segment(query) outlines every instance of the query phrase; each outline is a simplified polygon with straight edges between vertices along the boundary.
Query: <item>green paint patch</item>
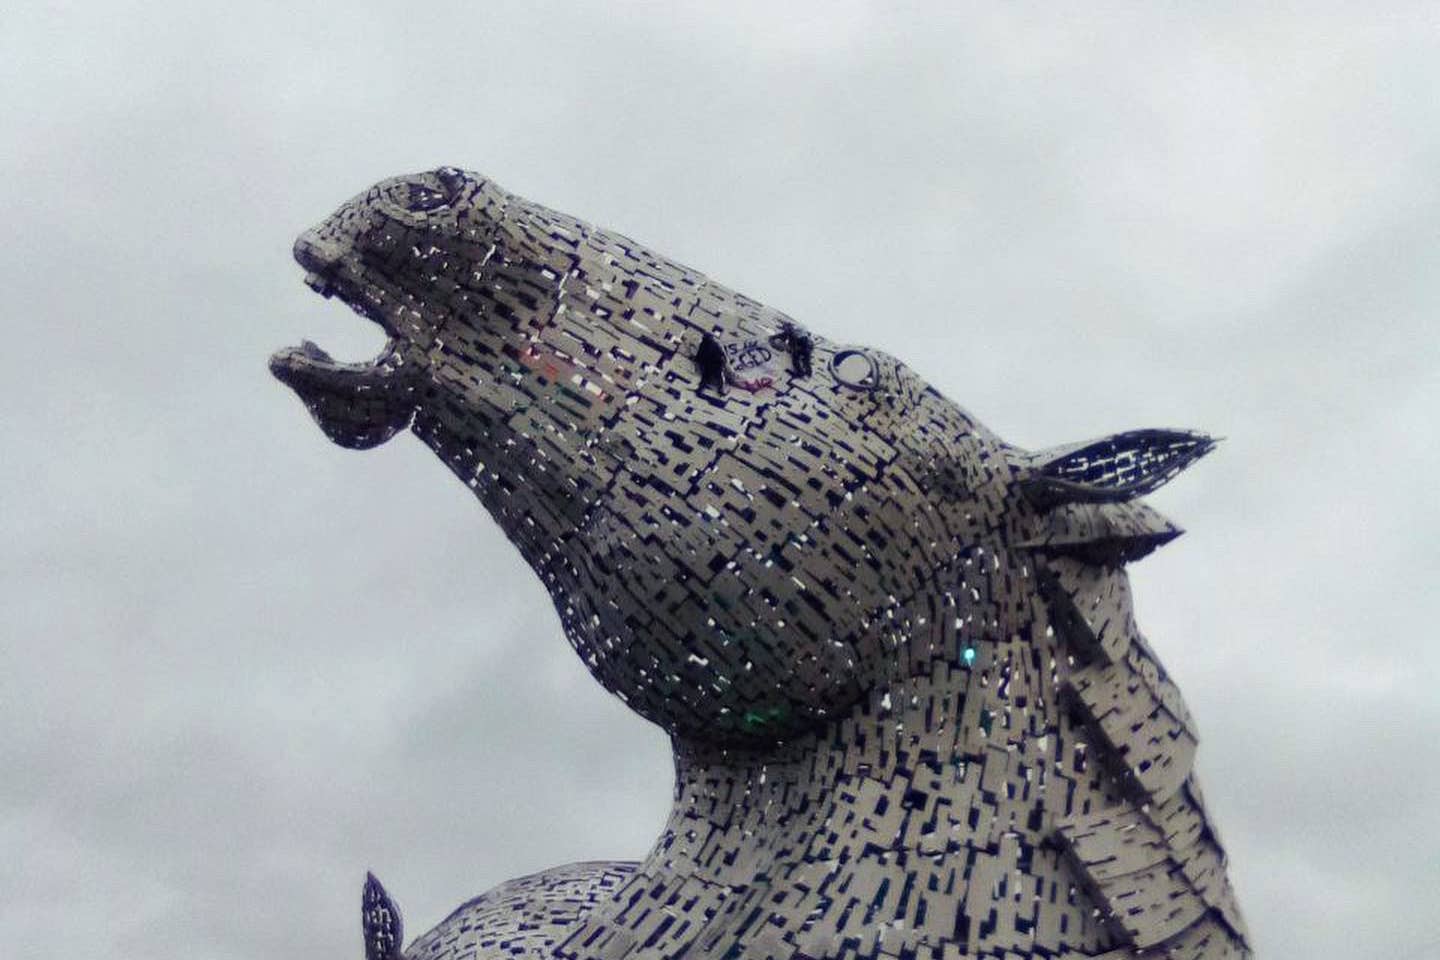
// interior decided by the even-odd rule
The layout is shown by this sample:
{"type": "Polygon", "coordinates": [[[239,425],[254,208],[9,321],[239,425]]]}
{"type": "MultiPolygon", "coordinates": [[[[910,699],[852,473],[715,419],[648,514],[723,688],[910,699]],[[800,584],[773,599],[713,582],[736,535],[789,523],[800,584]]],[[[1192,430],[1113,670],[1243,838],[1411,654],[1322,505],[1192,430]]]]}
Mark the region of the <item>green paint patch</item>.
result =
{"type": "Polygon", "coordinates": [[[742,726],[749,731],[763,730],[773,724],[783,721],[788,715],[788,708],[781,705],[759,710],[750,710],[745,712],[742,717],[742,726]]]}

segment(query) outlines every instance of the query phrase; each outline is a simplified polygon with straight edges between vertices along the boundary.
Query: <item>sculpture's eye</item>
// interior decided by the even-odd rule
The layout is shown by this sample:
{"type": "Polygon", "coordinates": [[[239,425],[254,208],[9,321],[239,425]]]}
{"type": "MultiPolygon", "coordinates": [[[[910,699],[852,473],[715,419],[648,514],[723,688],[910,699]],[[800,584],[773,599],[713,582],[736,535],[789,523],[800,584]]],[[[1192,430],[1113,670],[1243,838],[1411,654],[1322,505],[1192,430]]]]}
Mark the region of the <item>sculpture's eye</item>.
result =
{"type": "Polygon", "coordinates": [[[851,388],[863,390],[874,390],[878,384],[876,365],[867,355],[855,350],[842,350],[833,356],[830,363],[831,371],[837,381],[851,388]]]}
{"type": "Polygon", "coordinates": [[[459,195],[464,176],[462,172],[455,168],[445,167],[434,172],[433,176],[439,183],[438,188],[429,183],[417,181],[408,184],[408,196],[405,203],[406,208],[412,212],[426,212],[438,209],[451,204],[459,195]]]}

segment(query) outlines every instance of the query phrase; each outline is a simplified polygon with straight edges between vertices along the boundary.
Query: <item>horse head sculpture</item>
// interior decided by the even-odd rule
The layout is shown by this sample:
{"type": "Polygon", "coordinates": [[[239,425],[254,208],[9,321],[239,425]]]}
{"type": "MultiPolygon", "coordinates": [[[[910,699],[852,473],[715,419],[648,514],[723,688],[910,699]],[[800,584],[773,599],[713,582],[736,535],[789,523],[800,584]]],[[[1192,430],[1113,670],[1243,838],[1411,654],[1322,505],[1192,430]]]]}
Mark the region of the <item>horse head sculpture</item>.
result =
{"type": "Polygon", "coordinates": [[[390,340],[372,363],[339,363],[310,343],[275,354],[271,371],[296,391],[328,437],[345,447],[369,448],[408,428],[470,488],[549,590],[566,636],[598,682],[672,737],[676,767],[674,808],[645,861],[574,864],[509,882],[471,901],[404,951],[399,913],[377,880],[365,885],[366,944],[370,960],[500,957],[630,958],[1015,957],[1248,957],[1245,930],[1191,766],[1197,737],[1183,700],[1134,622],[1124,567],[1180,533],[1140,499],[1210,450],[1214,441],[1193,431],[1140,430],[1034,453],[1008,446],[897,359],[865,346],[832,343],[798,323],[624,237],[516,197],[478,174],[448,168],[379,182],[295,243],[309,285],[382,326],[390,340]]]}

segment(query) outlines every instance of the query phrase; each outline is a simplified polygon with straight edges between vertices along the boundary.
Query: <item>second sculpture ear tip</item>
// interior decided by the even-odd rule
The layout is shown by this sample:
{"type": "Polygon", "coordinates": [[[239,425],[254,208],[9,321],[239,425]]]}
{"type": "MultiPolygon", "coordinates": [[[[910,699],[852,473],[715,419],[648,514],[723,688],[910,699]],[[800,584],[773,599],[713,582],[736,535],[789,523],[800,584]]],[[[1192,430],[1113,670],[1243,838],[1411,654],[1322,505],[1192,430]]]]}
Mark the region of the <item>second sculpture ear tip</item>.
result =
{"type": "Polygon", "coordinates": [[[399,960],[403,943],[403,921],[398,907],[373,872],[367,871],[362,903],[362,927],[367,960],[399,960]]]}

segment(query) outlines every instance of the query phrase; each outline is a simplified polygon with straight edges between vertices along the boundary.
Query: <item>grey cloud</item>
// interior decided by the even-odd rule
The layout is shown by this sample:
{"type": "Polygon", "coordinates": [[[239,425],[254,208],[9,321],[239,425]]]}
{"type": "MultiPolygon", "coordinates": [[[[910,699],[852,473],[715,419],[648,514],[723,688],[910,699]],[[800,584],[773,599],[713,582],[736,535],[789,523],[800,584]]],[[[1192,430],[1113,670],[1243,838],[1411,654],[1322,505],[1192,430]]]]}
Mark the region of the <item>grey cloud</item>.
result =
{"type": "Polygon", "coordinates": [[[0,267],[7,308],[0,429],[0,667],[0,850],[0,938],[20,956],[203,957],[359,955],[356,900],[365,868],[380,871],[417,932],[492,883],[555,863],[641,854],[666,810],[670,772],[664,738],[598,689],[567,648],[545,595],[481,511],[424,448],[404,438],[363,456],[330,447],[264,368],[270,350],[308,335],[343,357],[374,352],[377,332],[305,291],[288,253],[292,236],[378,176],[450,162],[483,170],[519,193],[624,231],[827,332],[895,352],[1010,440],[1036,447],[1134,426],[1196,426],[1229,436],[1219,452],[1156,498],[1191,534],[1135,569],[1138,614],[1201,723],[1200,765],[1261,954],[1273,958],[1426,956],[1440,894],[1440,834],[1433,822],[1440,657],[1428,634],[1437,617],[1440,340],[1436,338],[1435,36],[1425,5],[1177,8],[834,4],[534,4],[90,5],[9,11],[0,40],[0,205],[12,239],[0,267]]]}

